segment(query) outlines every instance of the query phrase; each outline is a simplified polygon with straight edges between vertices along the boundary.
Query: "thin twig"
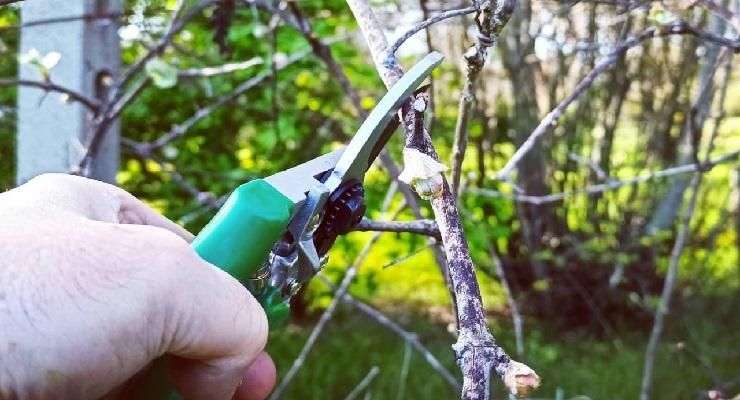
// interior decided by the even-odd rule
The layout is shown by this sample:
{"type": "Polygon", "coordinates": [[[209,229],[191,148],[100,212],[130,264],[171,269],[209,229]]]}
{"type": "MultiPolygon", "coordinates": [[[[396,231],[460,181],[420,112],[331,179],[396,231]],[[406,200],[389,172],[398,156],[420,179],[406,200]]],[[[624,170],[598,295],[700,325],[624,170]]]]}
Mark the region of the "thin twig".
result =
{"type": "Polygon", "coordinates": [[[386,264],[382,266],[382,269],[386,269],[405,261],[417,255],[430,247],[434,246],[437,244],[435,240],[431,240],[425,245],[413,251],[386,264]]]}
{"type": "Polygon", "coordinates": [[[414,233],[439,238],[439,230],[436,221],[432,220],[400,221],[379,221],[363,218],[360,223],[352,229],[356,231],[374,231],[397,232],[403,232],[414,233]]]}
{"type": "Polygon", "coordinates": [[[263,60],[259,57],[254,57],[250,59],[242,62],[229,63],[218,66],[185,69],[178,71],[178,76],[187,78],[198,77],[210,77],[218,75],[225,74],[248,69],[254,66],[263,64],[263,60]]]}
{"type": "MultiPolygon", "coordinates": [[[[240,95],[267,80],[271,75],[271,71],[266,71],[245,81],[229,92],[222,95],[204,107],[197,110],[196,113],[180,124],[176,125],[172,129],[147,145],[151,151],[162,147],[177,138],[183,135],[194,125],[199,121],[213,113],[218,108],[234,100],[240,95]]],[[[276,66],[276,70],[281,70],[307,56],[311,52],[307,51],[303,51],[290,56],[284,63],[276,66]]]]}
{"type": "MultiPolygon", "coordinates": [[[[461,386],[459,382],[452,373],[448,371],[430,350],[421,343],[417,334],[406,330],[397,323],[378,310],[367,304],[353,297],[349,293],[345,293],[342,300],[356,308],[380,324],[388,328],[402,338],[406,343],[410,344],[435,371],[439,373],[448,384],[455,390],[459,390],[461,386]]],[[[334,291],[338,290],[336,286],[323,275],[317,276],[334,291]]]]}
{"type": "Polygon", "coordinates": [[[702,174],[695,172],[690,185],[692,192],[688,206],[684,215],[680,229],[672,250],[669,264],[664,283],[659,305],[656,311],[655,320],[646,349],[640,396],[640,400],[649,400],[656,352],[658,343],[663,331],[666,317],[669,311],[669,305],[675,283],[678,273],[678,267],[680,259],[688,234],[690,227],[690,223],[694,213],[700,186],[702,174]]]}
{"type": "Polygon", "coordinates": [[[410,364],[411,360],[412,350],[411,345],[407,342],[405,342],[404,350],[404,354],[401,368],[401,372],[399,378],[399,382],[396,394],[396,400],[402,400],[404,397],[410,364]]]}
{"type": "Polygon", "coordinates": [[[358,384],[346,397],[345,400],[353,400],[363,392],[371,383],[378,374],[380,370],[378,366],[373,366],[368,373],[358,384]]]}
{"type": "Polygon", "coordinates": [[[58,92],[68,96],[70,100],[77,101],[94,113],[98,111],[100,104],[97,100],[93,99],[71,89],[61,86],[50,81],[40,81],[24,79],[16,79],[0,78],[0,86],[25,86],[34,87],[48,91],[58,92]]]}
{"type": "Polygon", "coordinates": [[[512,292],[499,256],[496,253],[492,246],[489,251],[495,271],[500,281],[512,315],[512,321],[514,326],[516,346],[517,354],[520,359],[524,356],[524,348],[522,318],[515,299],[512,292]]]}
{"type": "Polygon", "coordinates": [[[740,49],[740,41],[727,39],[701,30],[684,22],[680,22],[660,28],[652,27],[639,33],[619,46],[604,58],[579,82],[571,93],[557,106],[543,118],[525,141],[497,174],[497,179],[505,179],[523,158],[534,146],[538,139],[552,127],[574,101],[590,87],[598,76],[612,66],[624,52],[646,40],[659,37],[674,35],[692,35],[712,43],[734,49],[740,49]]]}
{"type": "Polygon", "coordinates": [[[413,27],[401,35],[390,47],[387,53],[385,63],[390,66],[395,62],[395,54],[397,51],[407,40],[420,31],[434,24],[442,21],[448,19],[474,13],[479,10],[475,5],[467,8],[445,11],[423,21],[413,27]]]}
{"type": "Polygon", "coordinates": [[[24,0],[0,0],[0,6],[10,5],[11,4],[23,1],[24,0]]]}
{"type": "Polygon", "coordinates": [[[706,173],[712,170],[716,165],[737,159],[740,154],[740,150],[736,150],[713,159],[706,163],[700,165],[695,163],[683,165],[649,173],[621,180],[615,180],[600,184],[590,185],[581,189],[540,196],[532,196],[524,194],[508,194],[497,191],[487,189],[473,188],[465,189],[468,193],[493,197],[500,197],[519,202],[528,203],[537,205],[561,201],[568,197],[581,194],[593,194],[613,190],[628,185],[636,184],[659,178],[700,171],[706,173]]]}

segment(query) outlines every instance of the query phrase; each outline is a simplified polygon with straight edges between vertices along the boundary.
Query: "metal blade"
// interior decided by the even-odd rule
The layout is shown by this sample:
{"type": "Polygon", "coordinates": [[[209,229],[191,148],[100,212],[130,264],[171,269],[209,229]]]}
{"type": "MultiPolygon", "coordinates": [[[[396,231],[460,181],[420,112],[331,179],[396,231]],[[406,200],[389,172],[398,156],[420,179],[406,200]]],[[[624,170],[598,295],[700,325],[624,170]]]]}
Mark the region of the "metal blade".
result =
{"type": "Polygon", "coordinates": [[[371,163],[375,152],[376,145],[383,137],[383,132],[400,107],[421,83],[429,76],[436,66],[440,64],[444,57],[438,51],[429,54],[402,76],[373,109],[345,149],[337,163],[330,177],[326,180],[325,184],[331,192],[337,189],[342,183],[352,179],[362,182],[365,174],[371,163]]]}

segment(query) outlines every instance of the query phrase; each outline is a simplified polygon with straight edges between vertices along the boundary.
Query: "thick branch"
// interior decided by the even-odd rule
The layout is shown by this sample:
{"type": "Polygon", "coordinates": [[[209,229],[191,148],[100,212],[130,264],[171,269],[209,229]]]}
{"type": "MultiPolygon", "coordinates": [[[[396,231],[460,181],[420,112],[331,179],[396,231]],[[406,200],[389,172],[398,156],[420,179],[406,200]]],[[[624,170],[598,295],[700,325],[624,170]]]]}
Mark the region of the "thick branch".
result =
{"type": "MultiPolygon", "coordinates": [[[[183,135],[194,125],[199,121],[213,113],[217,109],[223,105],[232,101],[240,95],[268,79],[271,75],[271,71],[266,71],[242,83],[228,93],[222,95],[206,106],[200,109],[193,115],[182,123],[173,127],[172,129],[154,141],[147,145],[150,151],[160,148],[175,139],[183,135]]],[[[277,71],[281,70],[307,56],[310,52],[304,51],[290,56],[286,62],[276,66],[277,71]]]]}

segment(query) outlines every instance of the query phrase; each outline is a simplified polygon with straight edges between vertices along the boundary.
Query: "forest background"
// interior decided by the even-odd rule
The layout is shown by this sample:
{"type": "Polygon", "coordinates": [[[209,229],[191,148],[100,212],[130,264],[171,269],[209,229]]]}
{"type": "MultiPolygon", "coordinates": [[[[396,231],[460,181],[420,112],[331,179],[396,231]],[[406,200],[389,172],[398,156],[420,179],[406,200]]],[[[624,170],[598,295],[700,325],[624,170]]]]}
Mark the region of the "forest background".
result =
{"type": "MultiPolygon", "coordinates": [[[[643,31],[685,21],[718,37],[733,39],[739,34],[738,2],[536,1],[523,0],[502,31],[480,75],[469,119],[469,139],[460,177],[458,206],[477,272],[491,330],[504,348],[538,372],[544,381],[532,398],[635,398],[640,393],[646,349],[672,260],[676,258],[678,277],[657,351],[652,397],[662,399],[711,398],[718,389],[727,399],[740,392],[740,269],[738,265],[740,242],[740,78],[730,50],[694,35],[669,35],[645,41],[618,54],[584,91],[576,86],[621,44],[643,31]],[[503,180],[499,173],[544,117],[572,93],[580,94],[517,166],[515,177],[503,180]],[[679,257],[673,257],[685,214],[691,219],[679,257]]],[[[147,80],[121,114],[122,157],[116,183],[195,233],[212,217],[221,199],[242,182],[275,173],[344,144],[362,122],[344,87],[302,31],[254,2],[222,1],[195,14],[147,69],[147,80]],[[163,134],[175,132],[167,141],[156,142],[163,134]]],[[[455,398],[459,389],[441,376],[411,344],[419,341],[459,380],[453,352],[455,313],[428,236],[405,233],[383,233],[361,264],[348,293],[394,319],[410,335],[400,336],[346,301],[337,310],[285,392],[284,398],[344,398],[351,392],[368,399],[455,398]]],[[[477,41],[475,19],[469,14],[435,24],[411,38],[397,53],[403,65],[410,65],[432,49],[448,57],[431,80],[432,109],[425,121],[443,162],[450,165],[465,69],[463,54],[477,41]]],[[[358,94],[363,109],[370,110],[385,91],[351,11],[342,0],[282,2],[324,43],[358,94]]],[[[16,107],[18,62],[34,63],[34,55],[18,54],[21,3],[0,8],[0,77],[6,78],[0,91],[0,191],[15,186],[16,107]]],[[[122,12],[105,18],[119,24],[123,66],[132,65],[167,33],[169,17],[183,2],[171,0],[125,0],[122,12]]],[[[293,320],[288,327],[273,332],[268,348],[284,377],[321,315],[332,302],[333,290],[318,278],[293,301],[293,320]]],[[[422,20],[444,11],[471,7],[466,3],[400,0],[371,2],[391,41],[422,20]]],[[[388,190],[397,183],[378,165],[369,171],[365,184],[369,219],[387,219],[395,208],[401,222],[418,219],[411,210],[402,207],[402,194],[388,190]]],[[[337,241],[322,275],[337,284],[373,233],[356,231],[337,241]]],[[[402,138],[399,134],[387,146],[394,159],[401,160],[402,138]]],[[[36,67],[54,81],[53,64],[45,65],[40,53],[36,67]]],[[[421,201],[421,218],[434,218],[430,206],[421,201]]],[[[51,91],[43,101],[63,101],[59,93],[51,91]]]]}

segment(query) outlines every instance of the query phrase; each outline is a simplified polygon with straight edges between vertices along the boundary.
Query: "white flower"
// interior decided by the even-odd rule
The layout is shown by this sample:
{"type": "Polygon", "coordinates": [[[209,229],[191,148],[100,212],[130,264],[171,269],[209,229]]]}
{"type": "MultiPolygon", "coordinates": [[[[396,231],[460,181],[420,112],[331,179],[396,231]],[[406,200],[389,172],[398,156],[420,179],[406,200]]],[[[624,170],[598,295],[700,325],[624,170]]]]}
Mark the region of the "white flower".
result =
{"type": "Polygon", "coordinates": [[[447,170],[446,166],[435,160],[431,157],[415,149],[409,148],[403,149],[404,169],[399,176],[400,180],[412,186],[423,199],[430,200],[438,196],[442,193],[443,185],[443,178],[442,174],[447,170]]]}

